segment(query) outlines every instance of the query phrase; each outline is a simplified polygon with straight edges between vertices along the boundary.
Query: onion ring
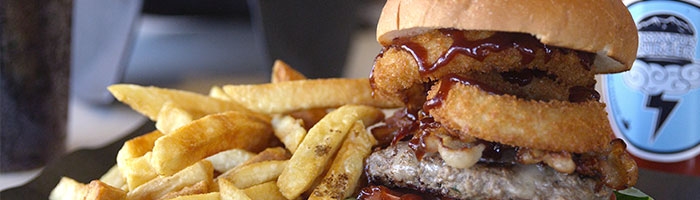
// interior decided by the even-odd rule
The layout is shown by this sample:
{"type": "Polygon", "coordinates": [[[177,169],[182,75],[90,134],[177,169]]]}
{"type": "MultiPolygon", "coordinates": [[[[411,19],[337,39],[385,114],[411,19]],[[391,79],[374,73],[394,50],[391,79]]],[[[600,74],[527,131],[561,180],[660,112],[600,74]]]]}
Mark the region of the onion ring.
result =
{"type": "MultiPolygon", "coordinates": [[[[437,80],[448,74],[457,74],[467,76],[471,74],[494,74],[500,78],[499,73],[504,72],[516,72],[528,69],[536,69],[547,73],[557,78],[549,87],[559,87],[565,89],[575,86],[589,86],[595,84],[594,73],[581,63],[581,59],[577,53],[565,51],[553,51],[549,58],[542,49],[535,50],[535,55],[531,63],[523,64],[523,57],[517,48],[507,48],[501,51],[488,53],[482,61],[469,56],[457,53],[446,65],[438,67],[431,71],[421,71],[419,64],[420,59],[431,65],[447,55],[453,40],[436,29],[425,33],[404,38],[414,44],[416,49],[424,49],[426,55],[414,55],[401,46],[399,41],[385,47],[382,52],[375,60],[370,77],[374,94],[386,98],[398,100],[411,104],[416,102],[414,98],[419,97],[424,98],[425,92],[424,84],[437,80]]],[[[474,40],[490,36],[494,32],[482,31],[463,31],[466,38],[474,40]]],[[[548,91],[540,90],[534,90],[523,87],[517,87],[511,90],[523,90],[522,93],[533,93],[538,94],[548,91]]],[[[508,83],[500,79],[501,86],[508,83]]]]}
{"type": "MultiPolygon", "coordinates": [[[[577,153],[602,151],[613,138],[613,133],[604,109],[605,104],[595,101],[589,101],[576,103],[554,100],[546,102],[542,101],[524,100],[508,94],[498,95],[493,95],[474,86],[469,86],[455,83],[441,101],[441,105],[433,107],[429,111],[435,120],[450,128],[480,139],[516,146],[553,151],[564,151],[577,153]]],[[[440,90],[440,84],[450,84],[441,80],[429,91],[428,98],[433,99],[440,90]]]]}

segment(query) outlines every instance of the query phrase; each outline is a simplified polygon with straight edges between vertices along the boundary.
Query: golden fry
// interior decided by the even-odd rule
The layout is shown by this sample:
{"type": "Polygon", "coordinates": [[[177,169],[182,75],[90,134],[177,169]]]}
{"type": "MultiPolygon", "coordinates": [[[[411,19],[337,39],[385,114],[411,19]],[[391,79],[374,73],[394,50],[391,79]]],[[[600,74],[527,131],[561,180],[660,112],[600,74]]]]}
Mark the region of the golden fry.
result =
{"type": "Polygon", "coordinates": [[[328,113],[327,109],[322,108],[318,108],[316,109],[312,109],[293,112],[289,114],[291,116],[295,118],[300,119],[303,121],[303,127],[307,130],[314,126],[321,119],[328,113]]]}
{"type": "Polygon", "coordinates": [[[274,63],[272,68],[271,83],[277,83],[286,81],[299,80],[303,80],[308,78],[298,71],[294,69],[286,63],[280,60],[276,60],[274,63]]]}
{"type": "Polygon", "coordinates": [[[67,199],[65,200],[78,199],[83,199],[87,192],[87,188],[85,184],[80,183],[73,179],[66,177],[62,177],[58,184],[56,186],[51,192],[49,198],[51,200],[62,200],[67,199]]]}
{"type": "MultiPolygon", "coordinates": [[[[292,156],[284,148],[278,147],[271,147],[273,148],[268,148],[247,160],[241,164],[236,167],[241,167],[267,161],[280,161],[287,160],[292,156]]],[[[217,177],[217,179],[231,176],[231,174],[236,172],[236,168],[233,168],[227,171],[226,171],[217,177]]]]}
{"type": "Polygon", "coordinates": [[[348,136],[339,150],[330,168],[321,182],[313,191],[308,199],[344,199],[352,195],[356,188],[361,175],[364,169],[364,160],[372,151],[372,146],[377,144],[376,139],[366,130],[364,125],[358,121],[353,126],[348,136]]]}
{"type": "Polygon", "coordinates": [[[289,113],[295,111],[305,110],[317,108],[334,108],[349,104],[356,104],[387,108],[400,107],[402,103],[373,98],[371,94],[371,90],[368,79],[347,79],[336,78],[332,79],[317,79],[289,81],[271,84],[247,85],[229,85],[223,86],[223,90],[231,97],[232,101],[236,102],[256,112],[271,114],[289,113]]]}
{"type": "Polygon", "coordinates": [[[232,169],[242,164],[257,154],[241,149],[232,149],[223,151],[204,159],[211,162],[213,166],[216,171],[222,173],[232,169]]]}
{"type": "Polygon", "coordinates": [[[201,181],[212,181],[213,177],[213,167],[209,161],[202,160],[178,172],[171,176],[161,176],[150,181],[130,191],[127,195],[127,199],[157,199],[171,192],[180,190],[185,187],[193,185],[201,181]]]}
{"type": "Polygon", "coordinates": [[[192,164],[202,159],[228,149],[238,148],[254,152],[259,152],[265,148],[273,135],[271,126],[255,117],[236,111],[228,111],[230,112],[210,115],[194,121],[178,129],[174,132],[158,139],[155,143],[151,160],[152,165],[160,175],[171,175],[183,168],[192,164]]]}
{"type": "Polygon", "coordinates": [[[164,134],[168,134],[194,120],[199,118],[204,115],[200,113],[195,113],[186,111],[178,107],[172,101],[168,101],[164,103],[158,115],[158,120],[155,125],[158,130],[164,134]]]}
{"type": "Polygon", "coordinates": [[[212,114],[230,111],[237,111],[256,116],[264,120],[269,120],[270,117],[252,112],[248,109],[234,102],[221,100],[192,92],[154,87],[145,87],[136,85],[124,84],[117,84],[108,87],[108,90],[120,101],[130,106],[135,110],[147,116],[154,121],[158,121],[158,115],[164,103],[170,101],[180,108],[189,112],[208,114],[212,114]]]}
{"type": "Polygon", "coordinates": [[[265,161],[278,160],[287,160],[291,158],[291,154],[284,149],[285,148],[278,147],[272,147],[264,150],[248,160],[242,164],[240,165],[242,166],[251,164],[265,161]]]}
{"type": "Polygon", "coordinates": [[[109,185],[98,180],[92,180],[87,186],[87,193],[84,199],[99,200],[125,199],[126,195],[126,192],[118,188],[113,187],[109,185]]]}
{"type": "Polygon", "coordinates": [[[242,189],[235,187],[233,183],[226,179],[219,179],[218,182],[220,195],[222,200],[251,200],[242,189]]]}
{"type": "Polygon", "coordinates": [[[149,153],[152,149],[157,139],[164,135],[161,132],[157,130],[131,139],[125,142],[124,144],[117,154],[117,165],[126,183],[127,189],[132,190],[138,186],[156,177],[157,174],[150,164],[151,153],[149,153]]]}
{"type": "Polygon", "coordinates": [[[123,175],[119,169],[117,165],[115,165],[109,169],[106,173],[101,176],[99,180],[104,183],[116,188],[125,189],[126,187],[126,181],[123,175]]]}
{"type": "Polygon", "coordinates": [[[150,161],[153,153],[149,152],[143,156],[135,158],[131,158],[127,159],[123,162],[125,167],[120,169],[125,179],[127,186],[128,190],[130,191],[143,184],[157,177],[158,175],[156,171],[152,168],[150,161]]]}
{"type": "Polygon", "coordinates": [[[217,200],[221,199],[220,197],[220,193],[218,192],[209,192],[211,193],[198,194],[194,194],[190,195],[180,196],[170,199],[171,200],[217,200]]]}
{"type": "MultiPolygon", "coordinates": [[[[304,80],[307,79],[304,75],[297,71],[292,68],[281,60],[276,60],[273,66],[271,79],[271,83],[276,83],[288,81],[304,80]]],[[[325,108],[319,108],[315,109],[303,110],[289,114],[295,118],[302,119],[303,121],[304,128],[309,129],[323,117],[327,113],[325,108]]],[[[230,98],[227,100],[231,100],[230,98]]]]}
{"type": "Polygon", "coordinates": [[[195,195],[208,193],[209,186],[213,183],[211,180],[203,180],[193,185],[187,186],[183,188],[180,190],[171,192],[159,198],[159,199],[163,200],[172,199],[177,197],[195,195]]]}
{"type": "Polygon", "coordinates": [[[87,184],[83,184],[76,181],[70,178],[62,177],[62,178],[57,185],[50,194],[49,199],[53,200],[76,199],[104,200],[121,199],[125,199],[126,195],[126,192],[120,189],[111,186],[98,180],[94,180],[87,184]]]}
{"type": "Polygon", "coordinates": [[[348,105],[340,107],[336,110],[331,112],[314,126],[308,133],[297,150],[292,156],[287,166],[278,179],[278,186],[282,194],[289,199],[294,199],[311,187],[314,181],[325,170],[326,166],[337,151],[349,131],[355,122],[359,120],[364,124],[368,126],[377,122],[383,118],[382,111],[373,107],[354,105],[348,105]]]}
{"type": "Polygon", "coordinates": [[[151,151],[155,143],[155,141],[163,135],[162,133],[156,130],[151,132],[131,139],[125,142],[121,149],[119,151],[117,155],[117,164],[126,159],[140,157],[144,155],[148,152],[151,151]]]}
{"type": "Polygon", "coordinates": [[[296,119],[288,115],[284,115],[282,116],[277,116],[273,117],[271,123],[273,127],[274,133],[291,153],[294,153],[306,134],[307,132],[303,125],[303,121],[300,119],[296,119]]]}
{"type": "Polygon", "coordinates": [[[287,165],[287,161],[272,160],[270,161],[266,161],[254,163],[247,165],[241,166],[234,169],[232,173],[227,173],[226,176],[221,176],[217,179],[227,179],[231,181],[237,188],[246,188],[255,185],[274,180],[280,175],[282,171],[287,165]]]}
{"type": "Polygon", "coordinates": [[[245,194],[249,197],[254,200],[288,200],[279,192],[279,188],[277,187],[277,183],[274,181],[264,183],[260,184],[247,188],[243,190],[245,194]]]}
{"type": "Polygon", "coordinates": [[[212,86],[212,87],[210,90],[209,95],[210,97],[222,100],[229,101],[230,99],[230,97],[225,93],[221,87],[217,86],[212,86]]]}

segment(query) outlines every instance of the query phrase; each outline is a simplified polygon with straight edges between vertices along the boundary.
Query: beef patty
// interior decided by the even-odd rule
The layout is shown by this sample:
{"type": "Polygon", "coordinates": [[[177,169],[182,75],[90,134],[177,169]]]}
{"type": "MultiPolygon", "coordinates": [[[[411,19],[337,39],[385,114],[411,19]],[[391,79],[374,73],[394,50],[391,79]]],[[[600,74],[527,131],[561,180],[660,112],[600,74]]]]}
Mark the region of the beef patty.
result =
{"type": "Polygon", "coordinates": [[[611,189],[597,185],[595,180],[591,178],[583,178],[576,174],[567,174],[558,172],[551,168],[543,165],[524,165],[520,164],[511,166],[489,166],[480,163],[464,170],[447,166],[437,153],[427,154],[420,160],[416,158],[415,154],[405,141],[399,143],[373,153],[367,159],[366,172],[371,182],[389,186],[409,188],[450,198],[465,199],[608,199],[612,193],[611,189]]]}

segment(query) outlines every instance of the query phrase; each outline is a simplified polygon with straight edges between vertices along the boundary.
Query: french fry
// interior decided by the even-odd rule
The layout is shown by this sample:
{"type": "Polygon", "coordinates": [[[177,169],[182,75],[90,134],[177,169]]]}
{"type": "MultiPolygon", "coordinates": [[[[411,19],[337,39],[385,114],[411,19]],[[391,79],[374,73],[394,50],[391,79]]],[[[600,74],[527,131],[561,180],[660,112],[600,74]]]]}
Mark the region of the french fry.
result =
{"type": "Polygon", "coordinates": [[[118,188],[113,187],[109,185],[98,180],[92,180],[87,186],[87,193],[84,199],[99,200],[125,199],[126,195],[126,192],[118,188]]]}
{"type": "Polygon", "coordinates": [[[288,115],[279,115],[272,118],[271,122],[274,132],[274,133],[291,153],[294,153],[306,134],[307,132],[303,125],[303,121],[300,119],[296,119],[288,115]]]}
{"type": "Polygon", "coordinates": [[[101,176],[99,180],[104,183],[116,188],[119,188],[123,190],[127,189],[125,179],[123,175],[119,169],[117,165],[115,165],[109,169],[106,173],[101,176]]]}
{"type": "Polygon", "coordinates": [[[148,152],[143,156],[135,158],[131,158],[127,159],[123,162],[125,167],[124,166],[121,170],[126,182],[127,188],[130,191],[143,184],[157,177],[158,175],[156,171],[152,167],[150,162],[152,153],[148,152]]]}
{"type": "Polygon", "coordinates": [[[249,197],[254,200],[288,200],[279,192],[279,188],[277,187],[277,183],[274,181],[264,183],[260,184],[244,189],[243,192],[249,197]]]}
{"type": "Polygon", "coordinates": [[[158,120],[155,125],[158,130],[164,134],[168,134],[194,120],[205,116],[201,113],[193,112],[189,112],[184,110],[180,108],[171,101],[166,101],[163,105],[158,115],[158,120]]]}
{"type": "Polygon", "coordinates": [[[383,118],[383,114],[381,110],[372,107],[356,105],[345,105],[329,113],[310,130],[298,148],[289,161],[288,165],[283,171],[278,179],[277,183],[281,192],[286,198],[291,199],[296,198],[311,187],[314,181],[325,169],[329,161],[337,151],[353,124],[358,120],[368,126],[377,122],[383,118]]]}
{"type": "Polygon", "coordinates": [[[270,84],[213,86],[208,96],[185,91],[125,84],[119,84],[108,87],[111,93],[120,101],[155,121],[157,130],[127,141],[117,154],[117,165],[97,181],[85,185],[68,178],[55,187],[56,197],[66,197],[69,191],[78,200],[93,195],[123,199],[297,199],[309,195],[313,199],[342,199],[349,196],[354,192],[363,169],[363,162],[376,140],[365,128],[385,118],[380,108],[399,108],[403,103],[372,97],[368,79],[317,79],[307,80],[305,76],[281,61],[277,61],[273,67],[270,84]],[[286,149],[281,146],[277,139],[283,143],[286,149]],[[219,176],[214,179],[215,170],[219,176]]]}
{"type": "Polygon", "coordinates": [[[125,142],[124,144],[117,154],[117,163],[120,168],[125,167],[119,164],[129,158],[134,158],[144,156],[147,152],[151,151],[155,143],[155,141],[163,135],[161,132],[156,130],[151,132],[131,139],[125,142]]]}
{"type": "MultiPolygon", "coordinates": [[[[286,81],[290,81],[303,80],[307,79],[304,75],[299,72],[291,67],[286,63],[280,60],[276,60],[273,66],[271,78],[271,83],[277,83],[286,81]]],[[[289,114],[295,118],[302,119],[304,128],[309,129],[323,117],[327,113],[325,108],[318,108],[314,109],[304,110],[289,114]]],[[[229,97],[228,100],[232,100],[229,97]]]]}
{"type": "Polygon", "coordinates": [[[231,111],[223,113],[210,115],[194,121],[178,129],[174,132],[157,139],[152,151],[151,164],[158,174],[163,175],[171,175],[185,167],[190,165],[202,159],[228,149],[238,148],[254,152],[258,152],[264,149],[272,136],[272,130],[271,126],[255,117],[236,111],[231,111]]]}
{"type": "Polygon", "coordinates": [[[195,194],[191,195],[181,196],[175,198],[169,199],[172,200],[220,200],[220,193],[218,192],[209,192],[211,193],[199,194],[195,194]]]}
{"type": "Polygon", "coordinates": [[[158,121],[158,115],[164,103],[169,101],[181,108],[189,112],[196,112],[206,114],[212,114],[230,111],[237,111],[253,115],[264,120],[269,120],[268,116],[252,112],[248,109],[234,102],[221,100],[192,92],[154,87],[146,87],[128,84],[117,84],[107,87],[116,99],[130,106],[135,110],[147,116],[154,121],[158,121]]]}
{"type": "Polygon", "coordinates": [[[231,149],[229,150],[223,151],[209,157],[205,158],[207,160],[211,162],[213,166],[216,171],[222,173],[232,169],[240,165],[251,158],[257,154],[241,149],[231,149]]]}
{"type": "Polygon", "coordinates": [[[177,197],[184,196],[200,194],[204,194],[208,192],[209,188],[209,187],[213,182],[210,180],[203,180],[191,186],[187,186],[178,191],[174,191],[167,194],[159,198],[159,199],[163,200],[172,199],[177,197]]]}
{"type": "Polygon", "coordinates": [[[221,176],[217,179],[227,179],[231,181],[237,188],[247,188],[251,186],[274,180],[276,180],[284,168],[287,164],[287,161],[272,160],[270,161],[266,161],[254,163],[247,165],[241,166],[234,169],[232,173],[227,173],[226,176],[221,176]]]}
{"type": "Polygon", "coordinates": [[[221,87],[217,86],[212,86],[210,90],[209,95],[210,97],[222,100],[229,101],[230,101],[230,97],[225,93],[221,87]]]}
{"type": "Polygon", "coordinates": [[[124,144],[117,154],[116,159],[119,170],[124,178],[128,190],[132,190],[138,186],[156,177],[157,174],[150,164],[150,160],[151,156],[149,152],[151,151],[157,139],[164,135],[161,132],[157,130],[131,139],[125,142],[124,144]]]}
{"type": "Polygon", "coordinates": [[[336,78],[334,79],[316,79],[289,81],[271,84],[245,85],[229,85],[223,86],[223,90],[231,97],[231,101],[236,102],[256,112],[271,114],[278,114],[289,113],[295,111],[317,108],[334,108],[349,104],[357,104],[373,106],[383,108],[390,108],[402,106],[402,102],[377,99],[373,98],[371,94],[371,90],[368,79],[346,79],[336,78]]]}
{"type": "Polygon", "coordinates": [[[205,160],[202,160],[178,172],[171,176],[161,176],[150,181],[128,192],[127,199],[157,199],[171,192],[180,190],[185,187],[193,185],[201,181],[212,181],[213,177],[213,168],[210,162],[205,160]]]}
{"type": "Polygon", "coordinates": [[[242,189],[235,187],[233,183],[226,179],[219,179],[218,182],[220,195],[222,200],[251,200],[242,189]]]}
{"type": "MultiPolygon", "coordinates": [[[[273,148],[268,148],[249,159],[237,166],[240,167],[245,166],[261,162],[270,161],[279,161],[288,160],[291,156],[284,148],[278,147],[271,147],[273,148]]],[[[231,174],[236,172],[236,168],[232,168],[218,176],[217,179],[231,176],[231,174]]]]}
{"type": "Polygon", "coordinates": [[[330,168],[318,186],[314,189],[309,198],[310,200],[325,199],[343,199],[348,197],[353,194],[364,168],[363,164],[365,159],[371,152],[372,146],[377,144],[376,139],[366,130],[364,125],[358,121],[353,126],[347,138],[339,150],[330,168]]]}
{"type": "Polygon", "coordinates": [[[298,71],[294,69],[286,63],[280,60],[276,60],[273,65],[272,70],[271,79],[271,83],[277,83],[286,81],[297,80],[303,80],[308,78],[298,71]]]}
{"type": "Polygon", "coordinates": [[[277,147],[271,147],[264,150],[255,156],[248,160],[242,164],[240,165],[242,166],[251,164],[265,161],[278,160],[287,160],[291,158],[291,154],[284,149],[285,148],[277,147]]]}
{"type": "Polygon", "coordinates": [[[51,200],[71,200],[84,199],[87,193],[87,186],[70,178],[66,177],[62,177],[59,182],[56,186],[51,192],[49,198],[51,200]]]}
{"type": "Polygon", "coordinates": [[[303,121],[303,127],[307,130],[314,126],[321,119],[328,113],[326,109],[320,108],[316,108],[318,109],[312,109],[299,111],[290,113],[289,115],[295,118],[300,119],[303,121]]]}
{"type": "Polygon", "coordinates": [[[83,184],[76,181],[70,178],[62,177],[58,184],[50,194],[49,199],[54,200],[72,200],[70,199],[81,200],[85,199],[94,200],[103,200],[124,199],[126,196],[126,192],[120,189],[111,186],[98,180],[94,180],[87,184],[83,184]]]}

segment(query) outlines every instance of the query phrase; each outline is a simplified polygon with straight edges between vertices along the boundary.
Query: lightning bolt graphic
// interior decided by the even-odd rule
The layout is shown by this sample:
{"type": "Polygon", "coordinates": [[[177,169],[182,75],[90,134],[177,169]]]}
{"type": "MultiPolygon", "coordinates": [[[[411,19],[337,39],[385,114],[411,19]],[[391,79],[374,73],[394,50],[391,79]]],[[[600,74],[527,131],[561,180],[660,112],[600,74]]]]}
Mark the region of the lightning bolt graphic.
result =
{"type": "Polygon", "coordinates": [[[676,101],[667,101],[662,99],[662,94],[658,94],[658,95],[651,96],[648,99],[646,106],[649,108],[654,108],[658,110],[658,114],[656,119],[656,126],[654,130],[654,132],[652,136],[652,140],[655,140],[657,138],[658,132],[661,126],[664,124],[668,117],[671,112],[676,106],[678,102],[676,101]]]}

